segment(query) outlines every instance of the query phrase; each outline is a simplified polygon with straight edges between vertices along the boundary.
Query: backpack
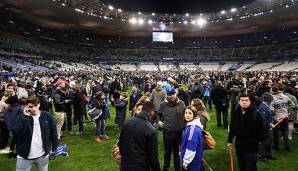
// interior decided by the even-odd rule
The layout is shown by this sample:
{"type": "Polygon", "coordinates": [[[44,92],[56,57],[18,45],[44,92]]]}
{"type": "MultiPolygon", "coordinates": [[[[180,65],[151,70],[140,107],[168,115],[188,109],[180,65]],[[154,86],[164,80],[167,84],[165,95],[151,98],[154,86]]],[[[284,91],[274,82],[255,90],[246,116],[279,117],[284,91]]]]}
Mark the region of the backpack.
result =
{"type": "Polygon", "coordinates": [[[205,150],[214,149],[216,145],[216,142],[210,133],[204,130],[202,130],[203,144],[205,150]]]}

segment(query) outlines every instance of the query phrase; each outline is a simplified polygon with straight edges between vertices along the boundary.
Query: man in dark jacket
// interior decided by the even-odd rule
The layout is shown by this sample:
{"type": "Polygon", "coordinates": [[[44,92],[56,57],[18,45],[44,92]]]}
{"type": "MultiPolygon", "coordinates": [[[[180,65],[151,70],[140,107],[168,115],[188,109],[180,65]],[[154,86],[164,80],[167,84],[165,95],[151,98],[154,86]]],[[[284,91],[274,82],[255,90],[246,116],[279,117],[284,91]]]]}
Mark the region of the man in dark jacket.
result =
{"type": "Polygon", "coordinates": [[[183,122],[185,106],[184,102],[178,99],[174,88],[170,88],[167,92],[167,98],[165,101],[161,103],[159,111],[160,115],[157,116],[157,120],[158,124],[162,129],[163,127],[163,132],[164,150],[165,148],[164,157],[164,163],[163,170],[165,171],[169,171],[171,156],[172,150],[174,154],[174,159],[175,171],[179,171],[180,169],[179,144],[180,145],[181,144],[182,136],[182,132],[185,126],[184,122],[183,122]]]}
{"type": "Polygon", "coordinates": [[[151,102],[145,102],[142,109],[141,113],[135,117],[132,118],[124,123],[120,135],[119,142],[119,146],[121,157],[121,171],[161,171],[158,158],[158,152],[157,133],[155,129],[150,122],[150,116],[154,116],[154,104],[151,102]]]}
{"type": "Polygon", "coordinates": [[[232,114],[231,119],[231,125],[229,134],[228,139],[228,146],[231,146],[233,140],[236,136],[235,143],[236,151],[238,163],[240,171],[257,171],[257,155],[259,142],[261,141],[264,136],[264,125],[263,120],[261,114],[257,111],[251,96],[244,93],[239,95],[239,105],[232,114]]]}
{"type": "Polygon", "coordinates": [[[67,94],[67,88],[65,87],[61,87],[61,88],[56,90],[54,94],[54,102],[56,118],[57,126],[58,138],[59,140],[62,135],[62,126],[63,126],[66,114],[65,111],[65,105],[71,102],[71,100],[67,100],[66,96],[67,94]]]}
{"type": "Polygon", "coordinates": [[[216,112],[217,121],[217,125],[218,127],[222,127],[221,118],[221,114],[223,117],[223,122],[224,128],[227,128],[228,126],[228,116],[229,100],[229,96],[227,91],[222,85],[220,81],[219,83],[215,84],[214,88],[211,93],[211,98],[215,106],[216,112]]]}
{"type": "Polygon", "coordinates": [[[34,96],[30,96],[26,101],[27,105],[24,109],[24,113],[17,118],[15,133],[17,154],[17,160],[16,169],[17,171],[26,170],[30,170],[33,163],[36,164],[39,171],[48,171],[49,154],[51,150],[53,151],[57,149],[58,145],[58,139],[57,134],[56,125],[50,113],[39,110],[40,101],[38,97],[34,96]]]}
{"type": "Polygon", "coordinates": [[[263,160],[271,159],[275,159],[272,155],[272,133],[271,129],[274,128],[273,121],[274,121],[272,111],[271,113],[270,107],[272,103],[273,99],[273,97],[270,93],[266,92],[265,91],[262,95],[262,98],[263,102],[259,105],[258,109],[262,116],[264,121],[264,128],[265,132],[264,139],[260,142],[259,147],[259,158],[263,160]]]}

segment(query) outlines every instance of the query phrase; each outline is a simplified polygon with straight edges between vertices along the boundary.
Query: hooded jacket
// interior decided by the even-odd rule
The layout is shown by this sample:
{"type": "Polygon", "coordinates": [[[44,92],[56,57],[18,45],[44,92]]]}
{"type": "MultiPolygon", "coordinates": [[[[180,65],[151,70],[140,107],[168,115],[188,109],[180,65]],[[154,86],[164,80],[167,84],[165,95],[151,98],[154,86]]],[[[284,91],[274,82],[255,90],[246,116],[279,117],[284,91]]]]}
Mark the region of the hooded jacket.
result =
{"type": "Polygon", "coordinates": [[[274,119],[277,120],[287,117],[288,117],[290,108],[293,107],[294,107],[294,103],[292,102],[288,96],[287,96],[282,92],[278,92],[273,94],[273,99],[274,97],[273,103],[272,105],[274,109],[273,108],[274,115],[274,119]]]}
{"type": "Polygon", "coordinates": [[[181,151],[181,165],[186,166],[187,166],[188,170],[193,171],[195,171],[200,170],[203,157],[203,146],[202,131],[203,127],[201,123],[199,118],[197,118],[192,121],[188,123],[185,129],[182,140],[181,151]]]}

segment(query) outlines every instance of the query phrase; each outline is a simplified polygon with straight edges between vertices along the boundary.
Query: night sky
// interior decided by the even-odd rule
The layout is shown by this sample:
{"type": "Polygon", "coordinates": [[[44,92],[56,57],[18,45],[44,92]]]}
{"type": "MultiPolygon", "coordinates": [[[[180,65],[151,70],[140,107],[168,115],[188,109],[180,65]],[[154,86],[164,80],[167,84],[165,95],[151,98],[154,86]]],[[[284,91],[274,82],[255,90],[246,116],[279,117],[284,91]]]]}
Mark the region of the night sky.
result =
{"type": "Polygon", "coordinates": [[[176,14],[193,13],[200,13],[219,12],[222,10],[229,10],[233,7],[240,7],[256,0],[102,0],[107,4],[112,5],[116,8],[120,8],[124,10],[133,11],[149,12],[162,13],[167,13],[171,14],[176,13],[176,14]]]}

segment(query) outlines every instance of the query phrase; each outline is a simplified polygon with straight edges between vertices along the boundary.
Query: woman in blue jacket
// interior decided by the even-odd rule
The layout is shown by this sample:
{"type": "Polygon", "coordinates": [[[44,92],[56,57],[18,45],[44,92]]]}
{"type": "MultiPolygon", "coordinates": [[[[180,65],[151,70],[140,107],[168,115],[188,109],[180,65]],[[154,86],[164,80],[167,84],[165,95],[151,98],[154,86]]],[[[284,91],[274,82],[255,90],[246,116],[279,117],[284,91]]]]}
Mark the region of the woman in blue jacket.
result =
{"type": "Polygon", "coordinates": [[[203,127],[201,123],[197,113],[196,108],[192,106],[188,106],[185,110],[184,118],[187,124],[183,135],[181,149],[181,164],[184,170],[191,171],[200,171],[201,169],[203,157],[203,148],[202,131],[203,127]]]}

